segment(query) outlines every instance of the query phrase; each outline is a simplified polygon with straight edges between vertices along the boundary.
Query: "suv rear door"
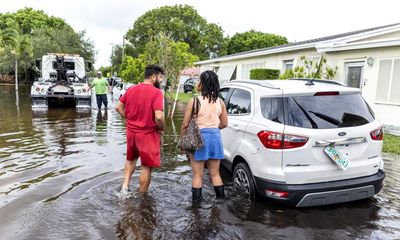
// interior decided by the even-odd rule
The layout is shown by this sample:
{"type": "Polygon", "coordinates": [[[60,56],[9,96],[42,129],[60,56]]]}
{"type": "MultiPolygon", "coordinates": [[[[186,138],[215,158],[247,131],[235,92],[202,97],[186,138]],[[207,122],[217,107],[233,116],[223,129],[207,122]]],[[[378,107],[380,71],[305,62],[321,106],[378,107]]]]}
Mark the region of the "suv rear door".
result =
{"type": "MultiPolygon", "coordinates": [[[[228,127],[221,131],[222,140],[224,144],[224,154],[226,158],[232,161],[232,157],[234,153],[240,144],[244,136],[245,130],[248,124],[254,115],[254,107],[252,94],[252,90],[246,88],[240,87],[231,87],[231,89],[225,100],[228,116],[228,127]]],[[[222,93],[224,90],[222,88],[222,93]]]]}
{"type": "Polygon", "coordinates": [[[321,182],[340,180],[353,178],[375,174],[378,171],[381,160],[381,153],[382,141],[376,141],[371,139],[371,132],[381,127],[379,122],[375,120],[371,110],[359,93],[334,95],[339,92],[332,92],[327,94],[302,96],[292,96],[284,97],[285,121],[285,129],[283,133],[303,137],[308,137],[307,143],[303,146],[290,149],[284,149],[282,166],[287,184],[299,184],[321,182]],[[337,150],[350,162],[346,170],[341,169],[323,150],[331,145],[337,150]]]}

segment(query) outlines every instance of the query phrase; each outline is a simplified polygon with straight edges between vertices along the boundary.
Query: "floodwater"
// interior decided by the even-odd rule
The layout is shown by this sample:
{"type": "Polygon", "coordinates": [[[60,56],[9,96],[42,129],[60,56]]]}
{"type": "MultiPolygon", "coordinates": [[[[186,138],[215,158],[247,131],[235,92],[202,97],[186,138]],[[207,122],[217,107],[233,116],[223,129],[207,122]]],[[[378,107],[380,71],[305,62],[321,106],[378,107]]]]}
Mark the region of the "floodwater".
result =
{"type": "Polygon", "coordinates": [[[232,188],[229,174],[223,170],[227,197],[225,202],[216,202],[207,174],[204,189],[204,200],[197,208],[191,205],[191,173],[184,156],[179,154],[175,147],[182,118],[183,106],[178,105],[178,112],[173,120],[169,122],[163,138],[162,153],[163,167],[154,172],[148,194],[143,195],[136,193],[138,170],[134,175],[132,186],[135,190],[132,199],[119,200],[114,194],[120,187],[125,156],[125,137],[124,124],[113,109],[112,104],[107,112],[99,112],[94,108],[88,111],[81,111],[74,109],[55,109],[31,111],[28,87],[21,87],[17,98],[13,86],[0,86],[0,239],[325,239],[400,239],[400,157],[385,156],[386,179],[382,191],[371,199],[331,206],[301,209],[287,208],[260,200],[251,202],[232,188]]]}

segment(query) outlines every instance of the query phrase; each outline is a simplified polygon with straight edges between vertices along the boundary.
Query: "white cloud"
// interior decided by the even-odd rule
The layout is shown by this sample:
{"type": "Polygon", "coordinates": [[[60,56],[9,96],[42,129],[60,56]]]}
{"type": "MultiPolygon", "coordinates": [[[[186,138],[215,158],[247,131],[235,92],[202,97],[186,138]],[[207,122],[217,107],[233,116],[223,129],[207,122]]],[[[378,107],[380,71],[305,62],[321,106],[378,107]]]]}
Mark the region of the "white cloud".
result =
{"type": "Polygon", "coordinates": [[[0,0],[0,12],[15,11],[24,7],[29,7],[42,10],[51,15],[63,18],[77,31],[86,30],[87,36],[94,41],[98,53],[95,66],[109,65],[109,59],[111,52],[111,44],[121,44],[123,34],[133,26],[134,21],[148,10],[165,5],[186,4],[193,6],[209,22],[216,23],[222,27],[226,34],[231,36],[237,32],[242,32],[252,29],[265,32],[279,34],[288,37],[289,41],[299,41],[388,24],[400,22],[397,0],[366,1],[330,0],[323,1],[317,0],[299,0],[279,1],[251,0],[244,1],[210,0],[155,0],[151,1],[141,0],[87,0],[83,1],[79,0],[60,1],[48,0],[0,0]]]}

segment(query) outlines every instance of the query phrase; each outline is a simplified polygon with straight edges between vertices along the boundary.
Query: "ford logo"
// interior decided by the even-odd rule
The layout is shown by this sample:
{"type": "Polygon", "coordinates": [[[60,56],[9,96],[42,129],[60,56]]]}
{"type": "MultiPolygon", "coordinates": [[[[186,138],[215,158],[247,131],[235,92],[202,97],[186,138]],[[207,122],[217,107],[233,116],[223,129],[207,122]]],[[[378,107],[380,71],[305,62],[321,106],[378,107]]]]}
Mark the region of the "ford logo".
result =
{"type": "Polygon", "coordinates": [[[344,132],[341,132],[337,134],[340,136],[344,136],[348,133],[344,132]]]}

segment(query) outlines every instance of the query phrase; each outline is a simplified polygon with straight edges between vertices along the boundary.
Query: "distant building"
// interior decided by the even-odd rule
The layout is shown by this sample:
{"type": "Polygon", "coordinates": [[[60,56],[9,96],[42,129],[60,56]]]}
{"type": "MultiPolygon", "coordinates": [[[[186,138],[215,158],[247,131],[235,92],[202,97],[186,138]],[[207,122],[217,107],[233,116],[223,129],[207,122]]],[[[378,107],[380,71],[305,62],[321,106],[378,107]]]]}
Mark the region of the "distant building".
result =
{"type": "Polygon", "coordinates": [[[380,121],[388,125],[400,126],[400,23],[388,25],[345,33],[268,48],[249,51],[198,62],[196,64],[201,68],[200,72],[207,70],[212,70],[216,71],[221,82],[239,79],[249,79],[251,69],[258,68],[265,68],[278,69],[283,73],[289,69],[293,69],[299,62],[300,55],[317,62],[323,53],[327,58],[327,65],[339,67],[335,79],[350,86],[360,88],[363,96],[372,108],[380,121]]]}
{"type": "Polygon", "coordinates": [[[188,68],[181,71],[180,84],[180,91],[183,91],[183,85],[187,79],[191,78],[197,81],[199,79],[200,71],[200,67],[190,67],[192,68],[188,68]]]}

